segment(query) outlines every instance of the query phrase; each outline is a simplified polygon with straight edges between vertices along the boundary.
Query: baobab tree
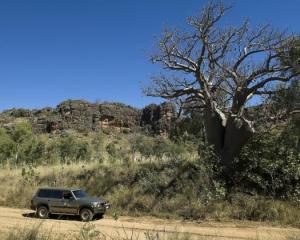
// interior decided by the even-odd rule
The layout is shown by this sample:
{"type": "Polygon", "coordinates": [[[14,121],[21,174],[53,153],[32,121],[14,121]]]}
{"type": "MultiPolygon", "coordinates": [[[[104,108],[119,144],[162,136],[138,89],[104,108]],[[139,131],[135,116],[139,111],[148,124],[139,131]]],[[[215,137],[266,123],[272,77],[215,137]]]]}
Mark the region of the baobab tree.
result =
{"type": "Polygon", "coordinates": [[[207,141],[212,145],[219,156],[224,167],[228,172],[231,170],[232,162],[255,131],[253,122],[248,119],[246,112],[247,104],[251,98],[272,93],[272,86],[279,82],[288,82],[294,79],[299,75],[300,71],[291,71],[299,61],[290,61],[289,50],[296,42],[296,38],[283,32],[278,31],[269,25],[263,25],[251,28],[248,20],[244,21],[239,27],[227,26],[222,22],[223,16],[232,8],[221,3],[210,2],[197,16],[188,19],[186,29],[182,30],[174,29],[166,29],[158,42],[157,50],[151,57],[152,63],[159,63],[165,71],[159,76],[154,77],[150,86],[145,89],[146,95],[179,100],[185,104],[193,104],[203,110],[204,123],[207,141]]]}

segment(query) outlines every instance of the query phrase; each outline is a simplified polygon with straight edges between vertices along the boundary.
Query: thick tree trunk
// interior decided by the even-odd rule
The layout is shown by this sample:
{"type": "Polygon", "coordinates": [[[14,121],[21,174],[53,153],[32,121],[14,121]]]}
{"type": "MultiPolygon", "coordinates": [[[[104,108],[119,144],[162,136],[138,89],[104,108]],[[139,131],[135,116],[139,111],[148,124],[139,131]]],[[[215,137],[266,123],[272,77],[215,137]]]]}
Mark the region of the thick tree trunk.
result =
{"type": "Polygon", "coordinates": [[[216,109],[212,109],[212,107],[208,107],[205,109],[204,116],[204,120],[206,136],[208,144],[213,146],[216,152],[216,153],[220,155],[222,151],[224,140],[225,129],[226,123],[226,119],[224,115],[216,109]]]}
{"type": "Polygon", "coordinates": [[[226,169],[230,172],[234,158],[238,156],[243,147],[251,137],[253,135],[254,131],[253,127],[251,126],[251,122],[241,118],[234,116],[229,116],[227,120],[225,131],[223,146],[221,153],[221,160],[226,169]]]}
{"type": "Polygon", "coordinates": [[[205,128],[207,140],[210,145],[214,146],[215,151],[219,155],[226,172],[230,173],[232,169],[232,165],[234,158],[238,156],[242,148],[247,142],[254,132],[251,122],[241,118],[235,115],[232,115],[226,118],[224,114],[217,109],[212,109],[212,107],[205,109],[205,128]]]}

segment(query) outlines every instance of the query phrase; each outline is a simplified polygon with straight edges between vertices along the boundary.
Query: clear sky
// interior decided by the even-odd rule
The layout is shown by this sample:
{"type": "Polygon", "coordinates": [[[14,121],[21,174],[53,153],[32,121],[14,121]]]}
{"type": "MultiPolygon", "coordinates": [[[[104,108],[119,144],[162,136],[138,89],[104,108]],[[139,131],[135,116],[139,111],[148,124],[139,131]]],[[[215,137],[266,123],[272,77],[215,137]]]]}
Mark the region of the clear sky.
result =
{"type": "MultiPolygon", "coordinates": [[[[61,101],[67,99],[76,99],[117,101],[139,107],[159,100],[143,96],[141,88],[149,81],[149,77],[157,72],[158,68],[152,65],[147,58],[147,53],[153,49],[154,37],[160,34],[164,26],[182,26],[186,18],[190,15],[194,15],[207,1],[199,0],[33,0],[0,0],[0,110],[14,107],[37,108],[48,106],[55,106],[61,101]]],[[[235,7],[227,18],[228,23],[237,23],[248,16],[255,23],[270,23],[276,27],[289,30],[295,33],[300,33],[300,0],[235,0],[235,7]]]]}

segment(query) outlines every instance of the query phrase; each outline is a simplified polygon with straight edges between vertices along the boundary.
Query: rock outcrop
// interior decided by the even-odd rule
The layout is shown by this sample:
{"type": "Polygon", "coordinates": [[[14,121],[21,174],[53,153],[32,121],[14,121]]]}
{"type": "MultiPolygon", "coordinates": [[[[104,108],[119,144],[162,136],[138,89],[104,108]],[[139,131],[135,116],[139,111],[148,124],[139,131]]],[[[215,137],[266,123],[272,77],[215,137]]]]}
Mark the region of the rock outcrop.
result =
{"type": "Polygon", "coordinates": [[[55,108],[45,108],[36,110],[16,109],[6,110],[0,114],[0,123],[7,123],[12,119],[23,118],[28,119],[32,124],[34,131],[42,133],[58,133],[65,130],[88,131],[97,131],[109,128],[119,131],[126,129],[133,131],[141,129],[153,134],[159,134],[163,136],[167,136],[176,115],[176,109],[174,104],[170,103],[163,103],[159,105],[151,104],[142,109],[138,109],[121,103],[112,103],[108,102],[98,103],[93,103],[83,100],[67,100],[62,102],[55,108]],[[2,119],[11,119],[5,121],[2,119]]]}
{"type": "Polygon", "coordinates": [[[176,117],[176,108],[174,104],[169,102],[166,102],[159,105],[153,104],[151,104],[145,107],[142,111],[141,120],[140,124],[147,132],[158,134],[162,136],[167,136],[169,132],[176,117]]]}

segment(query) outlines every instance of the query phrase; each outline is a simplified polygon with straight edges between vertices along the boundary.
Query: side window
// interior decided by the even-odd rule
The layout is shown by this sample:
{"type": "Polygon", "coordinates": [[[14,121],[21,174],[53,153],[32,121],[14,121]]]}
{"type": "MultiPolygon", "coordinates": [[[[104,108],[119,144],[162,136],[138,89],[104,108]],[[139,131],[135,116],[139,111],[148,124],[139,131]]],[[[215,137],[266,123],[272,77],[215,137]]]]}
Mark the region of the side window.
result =
{"type": "Polygon", "coordinates": [[[62,191],[58,190],[52,190],[51,193],[51,198],[60,199],[62,198],[62,191]]]}
{"type": "Polygon", "coordinates": [[[65,199],[69,199],[73,198],[73,197],[70,191],[65,191],[63,194],[63,198],[65,199]]]}
{"type": "Polygon", "coordinates": [[[46,198],[50,197],[50,190],[44,189],[40,189],[38,193],[38,197],[42,198],[46,198]]]}
{"type": "Polygon", "coordinates": [[[41,198],[50,198],[61,199],[62,197],[62,191],[58,190],[45,189],[41,189],[41,191],[40,189],[37,196],[41,198]]]}

